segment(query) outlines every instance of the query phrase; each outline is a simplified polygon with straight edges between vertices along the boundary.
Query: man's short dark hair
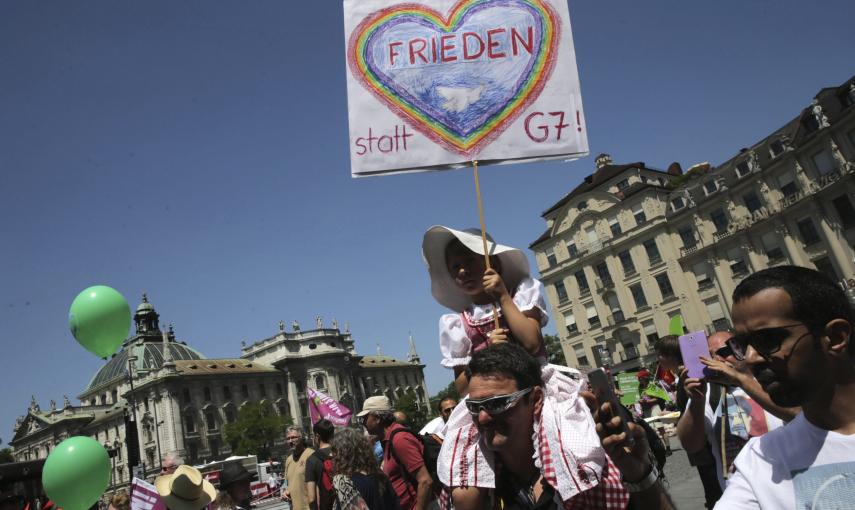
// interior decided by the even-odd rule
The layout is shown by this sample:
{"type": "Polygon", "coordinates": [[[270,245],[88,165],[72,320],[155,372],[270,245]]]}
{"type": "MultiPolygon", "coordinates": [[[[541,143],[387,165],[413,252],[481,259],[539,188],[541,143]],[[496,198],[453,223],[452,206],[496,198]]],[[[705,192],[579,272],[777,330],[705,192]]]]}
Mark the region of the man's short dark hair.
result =
{"type": "Polygon", "coordinates": [[[335,431],[335,427],[329,420],[325,419],[320,419],[314,424],[313,429],[314,433],[319,436],[320,440],[325,443],[329,443],[332,439],[334,435],[335,431]]]}
{"type": "Polygon", "coordinates": [[[529,388],[542,384],[541,369],[539,362],[529,354],[520,345],[505,342],[495,344],[475,353],[472,357],[467,369],[467,374],[470,379],[475,375],[484,376],[504,376],[513,378],[516,382],[518,390],[529,388]]]}
{"type": "Polygon", "coordinates": [[[676,358],[682,365],[682,356],[679,345],[678,336],[676,335],[667,335],[660,338],[656,341],[655,348],[656,354],[667,357],[676,358]]]}
{"type": "MultiPolygon", "coordinates": [[[[792,303],[792,309],[787,318],[802,322],[813,332],[821,332],[832,319],[845,319],[853,326],[853,313],[852,308],[843,290],[826,275],[815,270],[796,266],[778,266],[754,273],[743,280],[735,289],[733,295],[733,303],[747,299],[768,288],[780,288],[789,295],[792,303]]],[[[850,353],[855,353],[850,341],[850,353]]]]}
{"type": "Polygon", "coordinates": [[[447,396],[443,398],[437,403],[437,407],[438,411],[442,412],[442,404],[447,401],[451,401],[455,402],[455,405],[458,401],[458,399],[454,397],[450,396],[447,396]]]}

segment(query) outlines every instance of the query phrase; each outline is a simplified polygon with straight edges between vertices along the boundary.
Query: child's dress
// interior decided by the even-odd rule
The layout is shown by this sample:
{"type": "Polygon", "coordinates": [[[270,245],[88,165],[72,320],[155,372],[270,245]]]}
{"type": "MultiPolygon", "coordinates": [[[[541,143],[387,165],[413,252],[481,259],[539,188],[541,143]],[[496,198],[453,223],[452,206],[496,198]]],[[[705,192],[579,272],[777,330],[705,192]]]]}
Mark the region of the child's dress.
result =
{"type": "MultiPolygon", "coordinates": [[[[544,402],[540,416],[535,417],[533,440],[535,447],[534,461],[564,502],[583,492],[596,487],[605,474],[611,481],[605,485],[614,486],[615,470],[601,446],[590,411],[579,393],[582,383],[567,374],[579,373],[565,367],[548,364],[545,347],[542,343],[536,356],[541,363],[544,394],[544,402]],[[603,471],[607,463],[611,468],[603,471]]],[[[442,483],[449,487],[468,487],[495,488],[495,475],[496,460],[492,451],[483,444],[476,426],[466,407],[464,398],[455,409],[446,424],[444,435],[445,439],[438,460],[438,474],[442,483]]],[[[475,304],[460,314],[445,314],[440,319],[440,346],[443,357],[442,365],[449,368],[468,365],[472,353],[487,347],[490,342],[487,334],[494,329],[493,306],[475,304]]],[[[541,328],[548,322],[542,282],[526,277],[513,292],[513,301],[522,312],[538,308],[541,315],[541,328]]],[[[618,489],[618,497],[625,505],[629,495],[618,489]]],[[[500,316],[500,327],[507,328],[504,318],[500,316]]]]}

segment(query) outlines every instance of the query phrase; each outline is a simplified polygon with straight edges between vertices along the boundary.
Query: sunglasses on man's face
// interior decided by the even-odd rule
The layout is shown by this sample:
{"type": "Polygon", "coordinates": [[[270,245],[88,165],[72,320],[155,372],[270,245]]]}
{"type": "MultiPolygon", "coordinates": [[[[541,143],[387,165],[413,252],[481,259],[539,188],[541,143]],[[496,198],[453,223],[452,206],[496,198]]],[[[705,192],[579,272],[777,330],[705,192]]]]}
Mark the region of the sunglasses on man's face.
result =
{"type": "Polygon", "coordinates": [[[482,399],[467,399],[466,406],[469,412],[476,419],[482,410],[492,416],[500,414],[508,410],[515,405],[517,401],[534,389],[532,387],[509,394],[496,396],[482,399]]]}
{"type": "MultiPolygon", "coordinates": [[[[738,334],[728,339],[727,343],[735,358],[740,361],[744,360],[747,354],[748,347],[751,346],[761,357],[768,358],[781,349],[782,344],[791,334],[789,328],[805,325],[802,323],[794,323],[794,324],[765,328],[738,334]]],[[[808,333],[799,338],[806,337],[808,333]]]]}
{"type": "Polygon", "coordinates": [[[732,347],[728,343],[715,351],[714,355],[722,358],[726,358],[734,354],[732,347]]]}

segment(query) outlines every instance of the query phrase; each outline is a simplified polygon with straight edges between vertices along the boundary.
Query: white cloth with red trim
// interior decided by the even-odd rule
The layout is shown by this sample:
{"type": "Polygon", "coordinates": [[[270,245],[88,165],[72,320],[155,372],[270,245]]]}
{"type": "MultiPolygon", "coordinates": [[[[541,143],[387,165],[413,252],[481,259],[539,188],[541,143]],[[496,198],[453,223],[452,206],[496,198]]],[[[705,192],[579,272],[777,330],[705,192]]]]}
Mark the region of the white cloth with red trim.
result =
{"type": "MultiPolygon", "coordinates": [[[[600,483],[607,458],[596,433],[594,421],[586,404],[579,394],[583,382],[572,379],[562,372],[568,368],[549,364],[542,367],[544,402],[540,416],[535,417],[533,438],[535,447],[534,460],[546,479],[557,491],[564,502],[579,494],[595,487],[600,483]]],[[[452,413],[446,425],[445,438],[438,460],[438,475],[442,483],[450,487],[472,486],[486,488],[495,488],[495,461],[493,452],[486,447],[466,407],[464,398],[452,413]]]]}

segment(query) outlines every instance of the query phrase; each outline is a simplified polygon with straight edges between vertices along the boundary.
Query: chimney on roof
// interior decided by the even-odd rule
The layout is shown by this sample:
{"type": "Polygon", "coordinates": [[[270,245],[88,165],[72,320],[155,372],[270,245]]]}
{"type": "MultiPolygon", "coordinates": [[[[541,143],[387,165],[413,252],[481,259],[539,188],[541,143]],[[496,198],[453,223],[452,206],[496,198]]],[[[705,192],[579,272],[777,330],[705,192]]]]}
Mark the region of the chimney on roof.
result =
{"type": "Polygon", "coordinates": [[[681,166],[678,162],[674,162],[669,165],[667,172],[668,174],[674,176],[678,176],[683,174],[683,171],[681,166]]]}
{"type": "Polygon", "coordinates": [[[602,153],[595,158],[595,162],[597,169],[601,169],[605,166],[612,164],[612,160],[611,156],[605,153],[602,153]]]}

